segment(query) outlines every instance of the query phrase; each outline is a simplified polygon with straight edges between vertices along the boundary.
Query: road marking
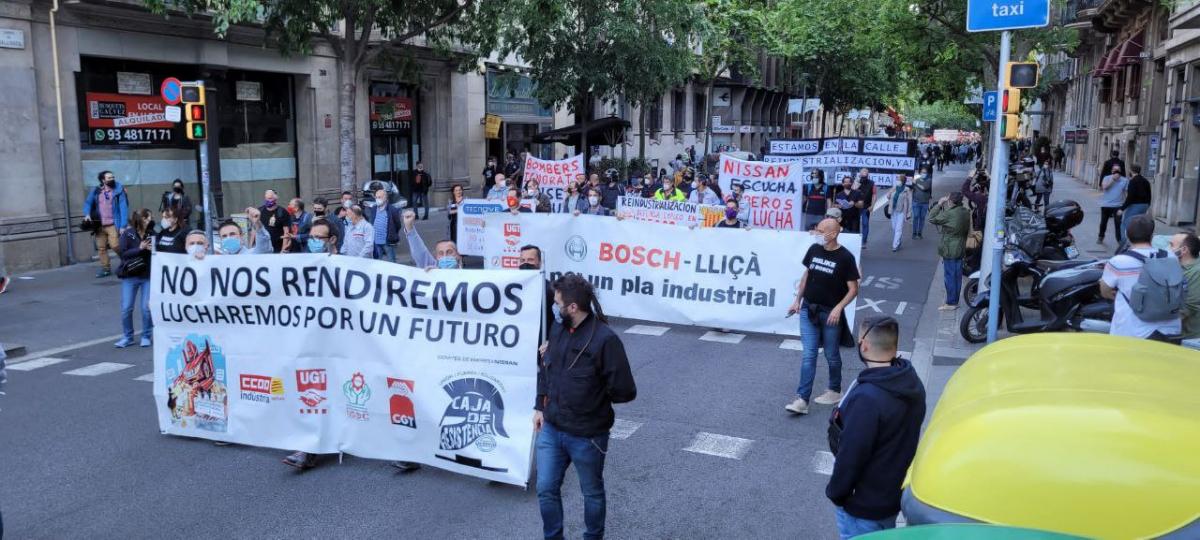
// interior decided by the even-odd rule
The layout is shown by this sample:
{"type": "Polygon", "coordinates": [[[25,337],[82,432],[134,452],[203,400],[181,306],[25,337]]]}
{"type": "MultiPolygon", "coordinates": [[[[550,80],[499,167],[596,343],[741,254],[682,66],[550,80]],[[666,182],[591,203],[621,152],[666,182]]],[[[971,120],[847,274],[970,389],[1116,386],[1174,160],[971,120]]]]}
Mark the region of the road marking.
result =
{"type": "Polygon", "coordinates": [[[689,446],[684,448],[684,451],[738,460],[742,459],[753,443],[753,440],[705,432],[699,432],[689,446]]]}
{"type": "Polygon", "coordinates": [[[148,382],[154,382],[154,374],[153,372],[138,377],[133,380],[139,381],[148,382]]]}
{"type": "Polygon", "coordinates": [[[627,439],[643,425],[643,423],[620,419],[616,419],[613,426],[610,431],[610,439],[615,440],[622,440],[627,439]]]}
{"type": "Polygon", "coordinates": [[[635,325],[626,330],[625,333],[632,334],[655,336],[661,336],[669,330],[669,327],[661,326],[643,325],[635,325]]]}
{"type": "Polygon", "coordinates": [[[825,451],[816,451],[812,460],[812,467],[814,472],[820,474],[828,476],[832,474],[834,468],[835,458],[831,452],[825,451]]]}
{"type": "Polygon", "coordinates": [[[704,341],[734,344],[738,344],[745,338],[744,334],[720,332],[718,331],[708,331],[698,339],[704,341]]]}
{"type": "Polygon", "coordinates": [[[886,300],[872,300],[864,298],[861,298],[862,303],[857,306],[856,310],[861,310],[867,307],[869,307],[877,313],[882,313],[878,306],[886,300]]]}
{"type": "Polygon", "coordinates": [[[108,362],[102,362],[70,371],[64,372],[65,375],[90,376],[96,376],[111,373],[132,367],[134,366],[131,364],[108,362]]]}
{"type": "Polygon", "coordinates": [[[900,301],[896,309],[895,315],[899,316],[903,314],[908,303],[904,301],[900,301]]]}
{"type": "Polygon", "coordinates": [[[118,334],[111,336],[105,337],[83,342],[76,343],[55,348],[29,354],[19,358],[8,360],[8,365],[11,366],[31,361],[48,356],[53,356],[65,352],[113,341],[121,338],[124,334],[118,334]]]}
{"type": "Polygon", "coordinates": [[[8,365],[7,369],[11,371],[30,371],[44,367],[69,361],[69,359],[50,357],[43,357],[31,361],[27,361],[12,365],[8,365]]]}
{"type": "MultiPolygon", "coordinates": [[[[795,339],[784,339],[781,343],[779,347],[781,349],[803,351],[804,349],[803,345],[801,340],[795,339]]],[[[818,353],[822,352],[824,348],[818,348],[818,353]]]]}

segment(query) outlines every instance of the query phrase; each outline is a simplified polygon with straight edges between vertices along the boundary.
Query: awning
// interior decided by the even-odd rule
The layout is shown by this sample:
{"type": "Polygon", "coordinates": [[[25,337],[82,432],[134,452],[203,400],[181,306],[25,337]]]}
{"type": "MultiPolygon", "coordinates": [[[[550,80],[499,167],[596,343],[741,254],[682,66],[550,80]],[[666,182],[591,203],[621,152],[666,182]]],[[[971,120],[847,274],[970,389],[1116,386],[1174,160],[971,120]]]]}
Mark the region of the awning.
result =
{"type": "Polygon", "coordinates": [[[1112,49],[1101,59],[1092,73],[1093,76],[1110,76],[1116,71],[1116,60],[1119,53],[1120,45],[1112,49]]]}
{"type": "MultiPolygon", "coordinates": [[[[631,123],[617,117],[607,117],[592,121],[588,125],[588,145],[599,144],[614,146],[624,143],[626,130],[631,127],[631,123]]],[[[580,146],[582,142],[581,131],[582,126],[578,124],[539,133],[533,136],[532,141],[539,144],[561,143],[570,146],[580,146]]]]}
{"type": "Polygon", "coordinates": [[[1144,45],[1144,31],[1140,31],[1132,37],[1123,42],[1117,49],[1120,50],[1113,68],[1120,68],[1125,66],[1137,64],[1141,62],[1141,55],[1144,45]]]}

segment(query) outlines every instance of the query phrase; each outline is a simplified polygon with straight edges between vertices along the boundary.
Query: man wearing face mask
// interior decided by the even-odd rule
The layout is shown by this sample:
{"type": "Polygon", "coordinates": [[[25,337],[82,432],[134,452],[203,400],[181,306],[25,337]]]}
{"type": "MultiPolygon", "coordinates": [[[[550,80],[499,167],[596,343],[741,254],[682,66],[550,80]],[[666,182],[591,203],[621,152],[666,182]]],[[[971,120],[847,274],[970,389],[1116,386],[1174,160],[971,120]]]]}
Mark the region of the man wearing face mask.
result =
{"type": "Polygon", "coordinates": [[[268,252],[270,251],[257,245],[253,248],[246,246],[243,240],[243,232],[240,225],[236,222],[232,220],[226,220],[218,226],[216,244],[214,247],[214,254],[223,255],[235,255],[268,252]]]}
{"type": "Polygon", "coordinates": [[[159,211],[161,212],[168,208],[172,209],[175,214],[184,228],[190,227],[190,213],[192,209],[192,203],[190,199],[184,191],[184,184],[181,179],[176,178],[172,184],[172,189],[163,193],[159,211]]]}
{"type": "Polygon", "coordinates": [[[665,200],[681,202],[685,202],[686,198],[680,190],[676,189],[673,180],[669,177],[664,177],[662,181],[662,188],[656,191],[653,198],[656,200],[665,200]]]}
{"type": "Polygon", "coordinates": [[[738,203],[731,198],[726,201],[725,219],[717,223],[714,227],[721,228],[749,228],[742,221],[738,219],[739,210],[738,209],[738,203]]]}
{"type": "Polygon", "coordinates": [[[403,215],[403,227],[415,267],[429,270],[434,268],[445,269],[462,269],[462,257],[458,251],[456,243],[447,239],[439,241],[435,246],[435,252],[431,254],[415,226],[416,217],[414,212],[406,209],[403,215]]]}
{"type": "Polygon", "coordinates": [[[495,181],[491,188],[486,195],[486,200],[503,201],[507,196],[508,189],[506,176],[501,173],[495,176],[495,181]]]}
{"type": "Polygon", "coordinates": [[[375,206],[362,209],[364,218],[371,224],[373,235],[373,253],[375,259],[396,263],[396,245],[399,240],[401,220],[400,210],[388,203],[387,191],[381,189],[375,192],[375,206]]]}
{"type": "Polygon", "coordinates": [[[425,212],[422,220],[428,220],[429,207],[428,196],[428,192],[433,181],[431,175],[425,171],[424,166],[422,162],[418,162],[413,176],[412,199],[412,207],[418,212],[423,205],[425,212]]]}
{"type": "Polygon", "coordinates": [[[618,185],[617,178],[617,174],[614,169],[607,174],[607,183],[600,188],[601,200],[601,205],[611,211],[616,210],[617,201],[619,197],[624,195],[624,191],[622,187],[618,185]]]}
{"type": "Polygon", "coordinates": [[[914,458],[926,409],[926,392],[910,361],[897,357],[899,323],[890,316],[864,322],[858,341],[858,352],[864,367],[830,417],[830,444],[836,460],[825,494],[835,506],[837,526],[842,539],[893,528],[901,506],[901,488],[906,472],[914,458]]]}
{"type": "Polygon", "coordinates": [[[846,232],[854,233],[858,233],[860,229],[860,220],[859,215],[862,204],[863,204],[861,192],[853,188],[852,179],[848,176],[842,178],[840,189],[834,194],[834,207],[840,211],[842,219],[841,222],[846,232]]]}
{"type": "Polygon", "coordinates": [[[797,397],[784,408],[795,414],[807,414],[815,377],[817,354],[820,348],[824,348],[829,371],[828,390],[814,400],[819,404],[835,404],[841,397],[841,362],[839,346],[845,325],[844,310],[858,293],[860,274],[854,255],[837,241],[840,228],[835,220],[827,218],[818,223],[816,241],[807,251],[803,260],[805,271],[798,286],[795,299],[787,312],[788,317],[799,313],[801,336],[803,347],[800,383],[797,390],[797,397]]]}
{"type": "Polygon", "coordinates": [[[500,172],[497,167],[496,158],[493,156],[489,156],[487,163],[482,173],[483,178],[482,189],[482,194],[486,197],[489,191],[494,183],[497,173],[500,172]]]}
{"type": "MultiPolygon", "coordinates": [[[[533,245],[525,245],[520,248],[519,257],[519,270],[542,270],[542,257],[540,248],[533,245]]],[[[540,344],[545,343],[545,339],[554,320],[553,313],[554,298],[552,285],[546,279],[545,286],[545,319],[542,327],[539,333],[540,339],[540,344]]]]}
{"type": "Polygon", "coordinates": [[[870,215],[874,204],[875,194],[875,183],[871,180],[868,168],[862,168],[859,172],[859,174],[852,184],[852,189],[856,190],[861,194],[861,199],[855,206],[859,208],[860,232],[862,236],[862,249],[866,249],[870,226],[870,215]]]}
{"type": "MultiPolygon", "coordinates": [[[[341,242],[342,247],[335,252],[355,257],[372,258],[374,251],[374,239],[376,235],[369,220],[365,218],[363,209],[357,205],[352,207],[347,214],[350,218],[350,225],[345,231],[347,238],[341,242]]],[[[313,246],[305,244],[310,253],[313,246]]],[[[310,239],[312,234],[310,230],[310,239]]]]}
{"type": "Polygon", "coordinates": [[[537,200],[535,207],[537,213],[551,213],[551,203],[549,198],[546,194],[541,192],[539,183],[535,180],[529,180],[526,184],[526,188],[525,197],[537,200]]]}
{"type": "Polygon", "coordinates": [[[656,190],[657,189],[655,183],[653,173],[648,172],[643,175],[642,182],[639,188],[641,198],[649,199],[654,198],[656,190]]]}
{"type": "Polygon", "coordinates": [[[264,203],[259,209],[263,227],[267,230],[270,235],[273,253],[281,253],[283,244],[283,233],[291,225],[291,218],[287,211],[277,203],[278,195],[274,190],[269,189],[264,192],[264,203]]]}
{"type": "Polygon", "coordinates": [[[1193,234],[1185,233],[1178,233],[1170,239],[1170,249],[1175,254],[1183,268],[1183,272],[1186,294],[1183,305],[1182,318],[1182,339],[1189,339],[1200,338],[1200,265],[1197,260],[1200,255],[1200,238],[1193,234]]]}
{"type": "Polygon", "coordinates": [[[701,178],[696,181],[696,187],[689,197],[689,201],[696,204],[709,205],[720,205],[720,199],[713,190],[708,187],[708,180],[701,178]]]}
{"type": "Polygon", "coordinates": [[[203,260],[207,254],[209,245],[205,231],[196,229],[198,230],[192,230],[186,234],[184,242],[186,253],[197,260],[203,260]]]}
{"type": "Polygon", "coordinates": [[[506,198],[506,203],[510,212],[514,214],[525,213],[532,213],[531,209],[522,205],[519,191],[514,187],[508,189],[508,194],[506,198]]]}
{"type": "Polygon", "coordinates": [[[313,218],[313,214],[309,212],[305,211],[305,206],[303,200],[297,197],[291,200],[287,206],[287,210],[291,219],[291,224],[284,234],[284,251],[297,253],[302,251],[301,247],[307,239],[313,218]]]}
{"type": "Polygon", "coordinates": [[[345,232],[349,230],[351,223],[349,212],[351,207],[354,206],[353,195],[350,191],[343,191],[341,195],[341,200],[340,204],[334,211],[333,216],[326,216],[331,217],[336,221],[336,228],[338,229],[339,247],[340,252],[344,245],[346,237],[345,232]]]}
{"type": "Polygon", "coordinates": [[[576,210],[573,214],[577,216],[583,214],[603,216],[609,216],[611,211],[602,205],[602,200],[600,192],[597,188],[588,188],[587,195],[586,204],[582,210],[576,210]]]}
{"type": "Polygon", "coordinates": [[[99,185],[90,192],[84,202],[83,209],[83,229],[93,233],[101,267],[95,277],[100,278],[111,276],[111,264],[108,249],[117,250],[119,245],[118,230],[125,228],[129,214],[127,193],[111,171],[102,171],[98,176],[99,185]]]}
{"type": "MultiPolygon", "coordinates": [[[[330,209],[327,200],[321,197],[313,199],[312,208],[312,220],[324,218],[329,224],[332,229],[331,232],[341,240],[343,235],[341,228],[341,223],[340,219],[335,219],[330,213],[330,209]]],[[[301,244],[307,240],[306,236],[301,244]]],[[[308,227],[311,229],[311,222],[308,227]]]]}
{"type": "Polygon", "coordinates": [[[804,198],[802,203],[805,221],[805,230],[810,230],[822,220],[828,207],[829,189],[825,182],[824,170],[814,169],[810,176],[810,182],[804,187],[804,198]]]}
{"type": "Polygon", "coordinates": [[[636,385],[623,344],[617,334],[608,326],[591,284],[579,274],[568,273],[554,283],[554,313],[557,324],[552,325],[548,344],[539,366],[533,424],[537,432],[536,449],[537,478],[536,485],[544,535],[547,539],[564,537],[561,486],[567,467],[574,464],[584,500],[585,539],[597,539],[605,537],[606,497],[603,474],[604,464],[608,452],[609,433],[615,418],[612,404],[632,402],[637,396],[636,385]]]}

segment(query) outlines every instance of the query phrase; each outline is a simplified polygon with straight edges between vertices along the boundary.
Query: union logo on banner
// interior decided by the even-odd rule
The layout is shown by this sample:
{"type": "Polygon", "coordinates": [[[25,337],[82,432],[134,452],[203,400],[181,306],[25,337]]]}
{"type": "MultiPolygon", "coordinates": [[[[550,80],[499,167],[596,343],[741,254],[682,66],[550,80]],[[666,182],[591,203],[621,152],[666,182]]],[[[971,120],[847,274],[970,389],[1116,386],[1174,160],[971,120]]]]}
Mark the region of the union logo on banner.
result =
{"type": "Polygon", "coordinates": [[[300,414],[327,414],[328,408],[317,407],[326,401],[327,384],[326,373],[325,369],[305,369],[296,371],[297,387],[299,399],[305,407],[300,409],[300,414]]]}

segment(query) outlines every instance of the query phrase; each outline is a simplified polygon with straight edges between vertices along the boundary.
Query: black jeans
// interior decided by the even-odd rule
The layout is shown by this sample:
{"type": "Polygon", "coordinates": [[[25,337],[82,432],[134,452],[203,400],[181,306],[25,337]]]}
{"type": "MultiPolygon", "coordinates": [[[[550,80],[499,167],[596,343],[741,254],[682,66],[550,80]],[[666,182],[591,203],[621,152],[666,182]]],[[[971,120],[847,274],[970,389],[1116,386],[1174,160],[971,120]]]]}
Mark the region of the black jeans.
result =
{"type": "Polygon", "coordinates": [[[1099,231],[1099,238],[1103,239],[1106,234],[1108,221],[1112,218],[1116,231],[1116,235],[1118,242],[1123,242],[1122,220],[1121,216],[1117,214],[1119,207],[1101,207],[1101,221],[1099,231]]]}
{"type": "Polygon", "coordinates": [[[424,218],[427,220],[429,211],[428,192],[413,192],[411,197],[412,201],[412,207],[415,213],[419,213],[420,206],[424,206],[424,218]]]}

